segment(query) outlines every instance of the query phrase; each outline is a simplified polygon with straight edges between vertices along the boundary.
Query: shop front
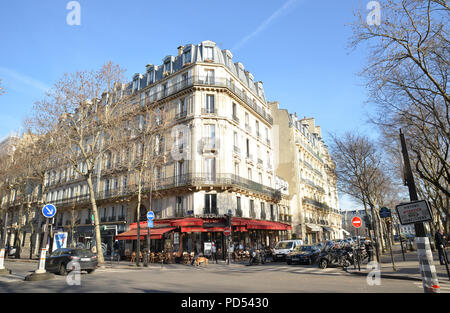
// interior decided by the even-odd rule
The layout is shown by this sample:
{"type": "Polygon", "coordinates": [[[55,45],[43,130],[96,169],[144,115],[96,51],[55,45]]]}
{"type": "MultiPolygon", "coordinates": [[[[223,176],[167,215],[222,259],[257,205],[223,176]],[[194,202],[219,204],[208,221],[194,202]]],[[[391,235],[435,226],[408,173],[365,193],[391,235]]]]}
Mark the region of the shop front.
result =
{"type": "MultiPolygon", "coordinates": [[[[166,219],[154,220],[154,228],[150,229],[151,247],[151,251],[156,252],[169,252],[170,257],[181,259],[183,252],[192,253],[196,244],[200,243],[201,251],[204,255],[209,256],[211,243],[214,242],[217,249],[217,258],[226,260],[229,237],[225,236],[224,232],[227,227],[225,218],[201,218],[187,217],[189,218],[166,219]]],[[[236,247],[240,246],[244,249],[249,249],[254,245],[258,248],[263,246],[268,247],[272,247],[279,241],[287,238],[287,231],[291,230],[291,226],[283,223],[261,220],[234,217],[231,221],[231,246],[236,247]]],[[[137,237],[137,223],[130,224],[130,230],[115,237],[117,240],[124,241],[130,248],[128,254],[135,250],[137,237]]],[[[142,251],[146,246],[145,241],[147,233],[147,222],[140,222],[140,233],[141,245],[142,251]]]]}
{"type": "Polygon", "coordinates": [[[321,239],[320,234],[322,231],[321,227],[315,224],[307,223],[306,224],[306,243],[309,244],[317,244],[320,240],[321,239]]]}

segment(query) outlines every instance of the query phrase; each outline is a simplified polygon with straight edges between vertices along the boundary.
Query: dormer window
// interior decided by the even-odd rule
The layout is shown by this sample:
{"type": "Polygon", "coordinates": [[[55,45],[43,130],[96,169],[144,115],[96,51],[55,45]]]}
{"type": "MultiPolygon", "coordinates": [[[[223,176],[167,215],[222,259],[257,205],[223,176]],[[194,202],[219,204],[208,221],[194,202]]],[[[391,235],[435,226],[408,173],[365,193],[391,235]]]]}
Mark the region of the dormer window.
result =
{"type": "Polygon", "coordinates": [[[170,62],[168,62],[164,64],[164,72],[170,73],[170,64],[171,66],[170,62]]]}
{"type": "Polygon", "coordinates": [[[186,51],[184,54],[184,60],[183,64],[190,63],[191,61],[191,51],[189,50],[190,51],[186,51]]]}
{"type": "Polygon", "coordinates": [[[153,70],[147,73],[147,78],[148,84],[153,84],[153,72],[154,74],[153,70]]]}
{"type": "Polygon", "coordinates": [[[204,47],[205,57],[204,55],[204,60],[209,60],[213,61],[214,60],[213,47],[204,47]]]}

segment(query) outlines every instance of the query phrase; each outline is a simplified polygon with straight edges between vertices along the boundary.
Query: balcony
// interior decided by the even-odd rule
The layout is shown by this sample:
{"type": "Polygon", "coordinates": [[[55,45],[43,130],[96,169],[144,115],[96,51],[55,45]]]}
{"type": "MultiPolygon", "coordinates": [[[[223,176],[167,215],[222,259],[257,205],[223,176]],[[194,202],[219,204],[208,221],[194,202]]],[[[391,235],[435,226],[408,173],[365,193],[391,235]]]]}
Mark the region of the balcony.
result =
{"type": "Polygon", "coordinates": [[[176,119],[180,119],[186,117],[187,115],[187,111],[184,111],[176,113],[176,119]]]}
{"type": "Polygon", "coordinates": [[[249,124],[245,124],[245,127],[247,131],[251,133],[252,131],[252,129],[250,125],[249,124]]]}
{"type": "Polygon", "coordinates": [[[101,220],[101,222],[106,222],[107,220],[107,218],[106,217],[102,217],[101,220]]]}
{"type": "Polygon", "coordinates": [[[118,221],[125,221],[125,216],[123,215],[119,216],[118,217],[118,221]]]}
{"type": "Polygon", "coordinates": [[[266,143],[269,147],[271,145],[271,141],[268,139],[266,139],[266,143]]]}
{"type": "Polygon", "coordinates": [[[312,204],[312,205],[322,209],[328,210],[332,209],[327,205],[316,200],[314,200],[309,198],[305,198],[304,197],[303,202],[308,204],[312,204]]]}
{"type": "Polygon", "coordinates": [[[237,122],[238,123],[239,123],[239,119],[234,113],[232,116],[233,120],[237,122]]]}
{"type": "Polygon", "coordinates": [[[225,88],[236,96],[249,107],[257,114],[264,119],[270,124],[273,125],[273,119],[270,114],[266,113],[262,107],[257,104],[241,90],[235,87],[235,85],[229,79],[225,78],[216,78],[212,79],[209,77],[196,76],[192,76],[175,84],[171,85],[164,90],[153,94],[146,98],[146,103],[147,105],[164,99],[194,85],[200,85],[207,86],[220,87],[225,88]]]}
{"type": "Polygon", "coordinates": [[[186,213],[184,209],[182,208],[177,208],[175,211],[175,217],[185,217],[186,215],[186,213]]]}
{"type": "Polygon", "coordinates": [[[241,152],[239,147],[235,146],[233,146],[233,152],[236,154],[240,155],[241,152]]]}
{"type": "Polygon", "coordinates": [[[203,209],[203,215],[210,216],[217,216],[218,214],[218,209],[216,208],[210,208],[206,209],[207,208],[203,209]]]}
{"type": "Polygon", "coordinates": [[[112,216],[107,219],[109,220],[107,221],[112,222],[116,221],[116,217],[114,216],[112,216]]]}
{"type": "Polygon", "coordinates": [[[206,114],[217,115],[218,111],[217,112],[217,108],[202,108],[201,111],[202,114],[206,114]]]}
{"type": "MultiPolygon", "coordinates": [[[[164,178],[156,179],[152,182],[152,191],[158,191],[167,190],[175,188],[195,186],[221,187],[225,186],[242,188],[251,191],[267,196],[277,201],[281,198],[281,193],[272,188],[234,174],[224,173],[214,173],[214,175],[209,175],[206,173],[190,173],[181,175],[164,178]]],[[[128,197],[137,194],[138,190],[138,185],[128,185],[115,189],[111,189],[106,192],[102,191],[95,194],[96,201],[101,201],[128,197]]],[[[79,196],[52,201],[54,205],[62,207],[67,206],[71,206],[75,203],[80,204],[89,204],[90,200],[89,194],[85,194],[79,196]]],[[[150,191],[150,183],[142,184],[142,193],[150,191]]],[[[106,217],[102,217],[101,222],[106,222],[106,217]]],[[[91,223],[90,219],[86,219],[88,225],[91,223]]]]}

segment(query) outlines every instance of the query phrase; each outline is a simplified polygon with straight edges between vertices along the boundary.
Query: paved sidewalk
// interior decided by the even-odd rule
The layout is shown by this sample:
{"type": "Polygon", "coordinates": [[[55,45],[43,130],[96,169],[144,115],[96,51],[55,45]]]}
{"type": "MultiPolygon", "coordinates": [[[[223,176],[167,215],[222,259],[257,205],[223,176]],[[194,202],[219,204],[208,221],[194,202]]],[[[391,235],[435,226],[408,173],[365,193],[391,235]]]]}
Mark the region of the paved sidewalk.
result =
{"type": "MultiPolygon", "coordinates": [[[[393,269],[390,252],[388,251],[382,255],[381,272],[381,278],[386,278],[407,280],[422,281],[422,277],[420,272],[417,251],[408,251],[405,255],[405,261],[403,261],[400,244],[396,243],[393,248],[394,261],[396,269],[396,272],[393,269]]],[[[449,278],[446,269],[445,265],[440,265],[437,250],[433,254],[433,262],[435,266],[439,282],[449,282],[449,278]]],[[[358,271],[358,266],[356,266],[356,271],[353,265],[347,269],[348,273],[367,276],[370,271],[367,267],[367,262],[361,264],[361,271],[358,271]]]]}

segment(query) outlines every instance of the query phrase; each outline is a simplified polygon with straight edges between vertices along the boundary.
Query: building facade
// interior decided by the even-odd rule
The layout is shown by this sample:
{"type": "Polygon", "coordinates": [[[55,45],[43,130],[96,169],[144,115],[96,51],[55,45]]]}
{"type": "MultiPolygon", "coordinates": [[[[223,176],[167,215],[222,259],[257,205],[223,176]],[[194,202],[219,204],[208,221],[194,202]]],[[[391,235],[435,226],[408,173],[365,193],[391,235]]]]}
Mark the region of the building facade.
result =
{"type": "Polygon", "coordinates": [[[274,132],[277,137],[275,151],[277,151],[276,164],[276,173],[288,182],[291,206],[293,210],[292,225],[295,236],[304,240],[309,243],[315,243],[325,240],[342,238],[342,229],[337,190],[337,179],[334,171],[335,165],[321,136],[321,128],[315,125],[314,118],[298,119],[295,114],[291,114],[286,110],[279,108],[278,102],[271,102],[271,110],[274,121],[274,132]]]}

